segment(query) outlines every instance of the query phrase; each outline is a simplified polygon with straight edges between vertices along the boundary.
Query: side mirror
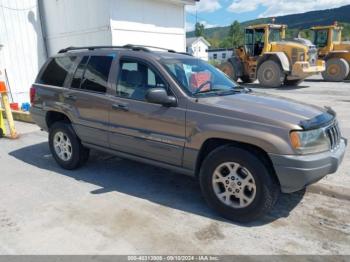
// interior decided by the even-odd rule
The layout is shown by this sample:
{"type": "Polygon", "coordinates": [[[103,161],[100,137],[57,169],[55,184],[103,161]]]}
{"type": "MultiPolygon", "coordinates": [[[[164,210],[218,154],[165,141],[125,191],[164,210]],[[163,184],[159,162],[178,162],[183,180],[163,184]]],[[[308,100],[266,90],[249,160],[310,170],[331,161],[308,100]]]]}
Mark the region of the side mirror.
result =
{"type": "Polygon", "coordinates": [[[161,88],[153,88],[148,90],[145,97],[147,101],[151,103],[160,104],[164,106],[172,107],[177,105],[177,101],[175,97],[171,96],[168,96],[168,95],[165,89],[161,88]]]}

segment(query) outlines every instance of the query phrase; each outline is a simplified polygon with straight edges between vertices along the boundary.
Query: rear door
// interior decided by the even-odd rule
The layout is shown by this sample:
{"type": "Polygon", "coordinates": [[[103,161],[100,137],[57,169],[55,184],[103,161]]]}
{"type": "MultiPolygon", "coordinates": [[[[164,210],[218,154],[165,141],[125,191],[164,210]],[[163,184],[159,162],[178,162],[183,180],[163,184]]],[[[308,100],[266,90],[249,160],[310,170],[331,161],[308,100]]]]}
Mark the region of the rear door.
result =
{"type": "Polygon", "coordinates": [[[145,61],[129,57],[119,61],[119,76],[117,80],[115,96],[112,100],[110,118],[110,144],[113,149],[146,158],[174,165],[181,166],[184,146],[185,142],[185,109],[178,107],[167,107],[160,105],[147,102],[145,98],[148,89],[157,87],[166,89],[169,95],[174,95],[164,79],[153,65],[145,61]]]}
{"type": "Polygon", "coordinates": [[[108,80],[114,56],[112,55],[92,55],[90,56],[82,56],[72,76],[70,83],[70,89],[64,94],[65,104],[69,104],[69,109],[74,116],[74,127],[78,135],[82,140],[84,142],[101,146],[108,147],[108,135],[109,113],[110,107],[108,106],[106,93],[109,86],[109,82],[108,80]]]}

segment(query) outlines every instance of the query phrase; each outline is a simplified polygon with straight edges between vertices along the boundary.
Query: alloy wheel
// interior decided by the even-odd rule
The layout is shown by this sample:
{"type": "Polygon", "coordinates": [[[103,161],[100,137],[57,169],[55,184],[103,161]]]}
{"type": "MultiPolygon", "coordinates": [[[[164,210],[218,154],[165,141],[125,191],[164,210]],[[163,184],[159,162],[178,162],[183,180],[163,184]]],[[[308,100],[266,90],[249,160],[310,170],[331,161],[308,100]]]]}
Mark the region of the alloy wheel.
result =
{"type": "Polygon", "coordinates": [[[256,194],[256,184],[254,178],[247,168],[237,163],[231,162],[225,162],[217,167],[214,172],[213,176],[212,181],[213,188],[216,195],[219,200],[226,205],[235,208],[244,208],[250,205],[254,201],[256,194]]]}

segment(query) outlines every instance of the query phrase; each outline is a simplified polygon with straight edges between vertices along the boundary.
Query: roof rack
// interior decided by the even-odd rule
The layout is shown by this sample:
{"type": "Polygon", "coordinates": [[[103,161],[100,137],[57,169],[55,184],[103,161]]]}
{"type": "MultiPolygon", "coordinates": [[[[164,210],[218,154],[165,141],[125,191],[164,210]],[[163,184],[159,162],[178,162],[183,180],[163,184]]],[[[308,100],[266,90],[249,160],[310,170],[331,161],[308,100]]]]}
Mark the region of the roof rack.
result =
{"type": "Polygon", "coordinates": [[[128,45],[124,45],[123,48],[132,49],[132,50],[136,50],[141,49],[139,50],[151,52],[152,50],[149,49],[156,49],[166,51],[172,53],[178,53],[175,50],[163,48],[154,46],[142,45],[138,45],[126,44],[128,45]]]}
{"type": "Polygon", "coordinates": [[[169,49],[159,47],[151,46],[138,45],[126,44],[128,45],[120,46],[98,46],[78,47],[70,47],[63,49],[62,49],[58,52],[59,54],[64,53],[71,52],[69,51],[84,50],[90,50],[90,51],[98,49],[129,49],[134,51],[138,51],[151,52],[150,48],[154,49],[163,50],[172,53],[176,53],[176,51],[169,49]]]}

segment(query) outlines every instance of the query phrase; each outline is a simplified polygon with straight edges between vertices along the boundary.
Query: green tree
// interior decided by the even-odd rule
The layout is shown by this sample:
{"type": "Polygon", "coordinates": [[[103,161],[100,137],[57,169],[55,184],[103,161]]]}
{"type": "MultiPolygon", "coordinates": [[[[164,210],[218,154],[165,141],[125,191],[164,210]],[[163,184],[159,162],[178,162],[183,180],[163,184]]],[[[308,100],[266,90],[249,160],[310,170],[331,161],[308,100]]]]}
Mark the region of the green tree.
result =
{"type": "Polygon", "coordinates": [[[197,37],[204,36],[205,34],[205,28],[204,24],[202,24],[198,22],[195,25],[195,36],[197,37]]]}
{"type": "Polygon", "coordinates": [[[220,48],[233,48],[232,43],[232,38],[230,37],[224,37],[226,38],[222,39],[219,45],[220,48]]]}
{"type": "Polygon", "coordinates": [[[220,46],[220,42],[219,38],[216,38],[215,37],[208,39],[208,40],[211,45],[211,48],[219,48],[220,46]]]}
{"type": "MultiPolygon", "coordinates": [[[[244,35],[243,30],[239,22],[238,21],[234,21],[230,26],[229,33],[229,37],[231,41],[231,46],[229,47],[236,47],[242,45],[244,41],[244,35]]],[[[226,39],[225,43],[227,41],[226,39]]]]}

